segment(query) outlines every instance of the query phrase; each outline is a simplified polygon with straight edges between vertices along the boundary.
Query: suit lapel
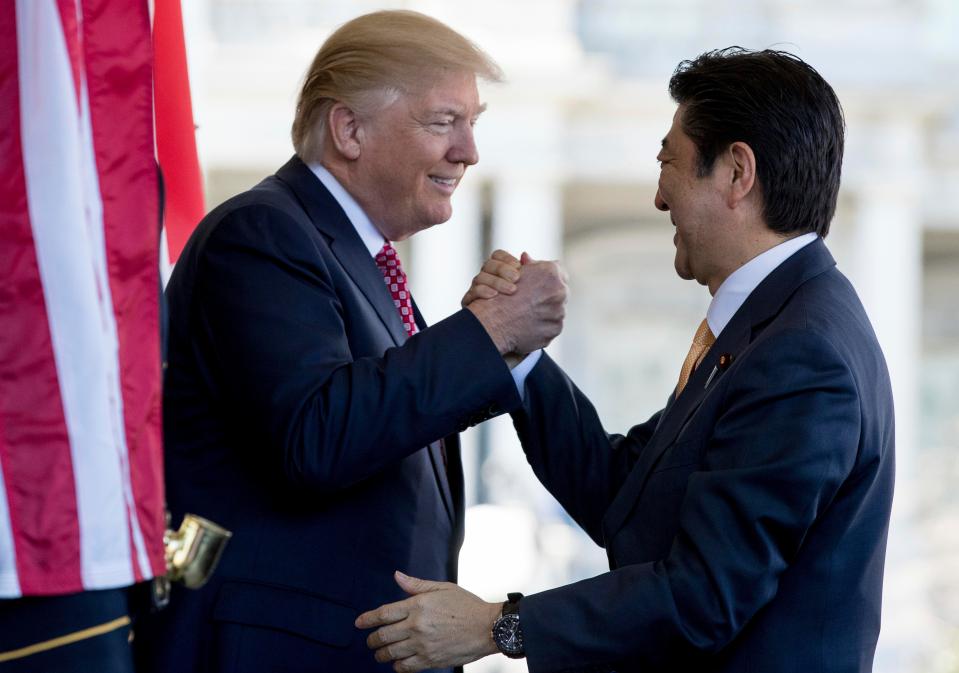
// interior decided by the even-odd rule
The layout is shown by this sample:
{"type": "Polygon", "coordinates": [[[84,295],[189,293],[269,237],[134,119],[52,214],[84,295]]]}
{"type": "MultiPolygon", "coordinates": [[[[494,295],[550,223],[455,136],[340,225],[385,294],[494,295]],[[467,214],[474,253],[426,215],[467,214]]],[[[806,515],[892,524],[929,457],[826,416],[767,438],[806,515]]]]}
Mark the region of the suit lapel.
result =
{"type": "MultiPolygon", "coordinates": [[[[382,274],[356,230],[336,200],[314,174],[298,157],[294,156],[277,172],[277,177],[291,189],[316,228],[329,239],[331,250],[371,305],[388,330],[395,345],[403,345],[408,338],[400,316],[384,283],[382,274]]],[[[450,517],[455,521],[453,498],[442,457],[440,441],[431,443],[427,450],[445,507],[450,517]]],[[[419,328],[425,330],[426,324],[414,302],[414,314],[419,328]]]]}
{"type": "Polygon", "coordinates": [[[720,355],[730,354],[736,359],[741,359],[756,336],[781,309],[798,288],[809,279],[822,273],[836,264],[820,238],[798,251],[770,273],[749,296],[724,329],[699,366],[693,373],[682,393],[677,397],[671,395],[657,428],[604,517],[603,528],[607,542],[621,528],[639,497],[652,471],[683,429],[726,370],[719,367],[720,355]]]}
{"type": "Polygon", "coordinates": [[[390,334],[395,345],[402,345],[407,337],[401,319],[389,293],[386,289],[381,272],[350,221],[336,200],[313,173],[298,157],[294,156],[277,173],[277,177],[289,186],[317,229],[329,239],[332,252],[372,306],[390,334]]]}

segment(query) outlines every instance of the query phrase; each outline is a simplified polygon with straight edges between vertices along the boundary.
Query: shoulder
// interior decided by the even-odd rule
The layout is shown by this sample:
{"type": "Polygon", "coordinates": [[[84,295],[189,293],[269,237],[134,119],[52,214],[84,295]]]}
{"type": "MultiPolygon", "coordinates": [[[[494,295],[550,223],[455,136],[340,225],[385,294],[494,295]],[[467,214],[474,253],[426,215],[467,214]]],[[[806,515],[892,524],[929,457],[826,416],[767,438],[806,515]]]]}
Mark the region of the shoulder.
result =
{"type": "Polygon", "coordinates": [[[198,226],[189,246],[199,259],[218,252],[242,250],[251,247],[269,255],[300,257],[304,255],[313,256],[328,245],[326,238],[315,225],[296,198],[281,181],[271,176],[251,189],[228,199],[209,213],[198,226]]]}
{"type": "Polygon", "coordinates": [[[774,320],[763,337],[789,340],[792,344],[804,343],[806,352],[816,352],[822,357],[841,360],[850,370],[863,388],[889,388],[888,373],[881,346],[867,313],[853,285],[838,269],[834,268],[802,285],[785,307],[781,319],[774,320]]]}
{"type": "Polygon", "coordinates": [[[210,212],[200,225],[209,227],[211,231],[220,228],[223,224],[252,226],[276,222],[282,225],[296,224],[302,227],[312,229],[309,217],[293,194],[282,182],[272,176],[265,179],[253,188],[229,198],[210,212]]]}
{"type": "Polygon", "coordinates": [[[274,178],[268,178],[254,188],[230,198],[212,211],[200,222],[176,264],[168,289],[171,297],[184,288],[192,293],[193,288],[204,283],[234,283],[239,277],[258,278],[273,278],[278,274],[309,278],[316,282],[327,283],[332,256],[329,240],[318,229],[293,195],[282,182],[274,178]]]}

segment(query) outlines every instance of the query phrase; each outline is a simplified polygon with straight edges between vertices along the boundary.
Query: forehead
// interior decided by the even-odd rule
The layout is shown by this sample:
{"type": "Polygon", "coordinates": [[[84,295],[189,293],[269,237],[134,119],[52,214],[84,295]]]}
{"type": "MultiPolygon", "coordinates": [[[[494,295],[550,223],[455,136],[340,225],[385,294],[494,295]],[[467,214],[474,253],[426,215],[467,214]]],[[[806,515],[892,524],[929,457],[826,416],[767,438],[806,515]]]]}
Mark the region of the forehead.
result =
{"type": "Polygon", "coordinates": [[[682,127],[682,123],[684,108],[681,104],[677,108],[673,116],[671,125],[666,135],[662,141],[662,148],[663,152],[675,154],[680,154],[691,151],[695,151],[695,146],[692,140],[685,132],[682,127]]]}
{"type": "Polygon", "coordinates": [[[461,115],[475,115],[480,113],[485,106],[480,103],[475,74],[468,72],[445,72],[433,78],[419,91],[410,94],[409,101],[411,108],[422,111],[447,111],[461,115]]]}

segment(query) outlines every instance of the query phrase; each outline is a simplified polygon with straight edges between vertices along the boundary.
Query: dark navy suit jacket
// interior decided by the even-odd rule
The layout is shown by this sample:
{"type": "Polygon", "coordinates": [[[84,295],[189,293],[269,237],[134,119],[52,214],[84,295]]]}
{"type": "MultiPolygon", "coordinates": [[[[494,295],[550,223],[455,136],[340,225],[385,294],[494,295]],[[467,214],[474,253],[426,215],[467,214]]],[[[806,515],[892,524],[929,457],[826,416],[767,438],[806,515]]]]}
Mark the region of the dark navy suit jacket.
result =
{"type": "Polygon", "coordinates": [[[457,554],[463,538],[463,490],[457,431],[521,404],[511,375],[485,331],[469,311],[462,311],[408,339],[380,271],[345,214],[309,168],[295,157],[274,175],[212,211],[199,225],[180,258],[169,285],[170,339],[164,396],[167,498],[176,524],[186,511],[206,517],[234,531],[213,580],[200,591],[175,589],[169,608],[137,628],[138,670],[182,672],[391,671],[390,666],[377,664],[353,620],[362,612],[405,597],[392,578],[394,570],[434,580],[455,581],[457,554]],[[424,447],[445,436],[445,452],[424,447]]]}
{"type": "Polygon", "coordinates": [[[596,542],[607,549],[611,571],[595,578],[525,598],[520,607],[530,671],[672,671],[781,673],[870,672],[879,630],[883,565],[894,478],[893,402],[884,358],[862,306],[820,239],[792,255],[756,288],[720,335],[678,399],[625,436],[605,434],[593,406],[545,355],[528,377],[524,409],[513,416],[534,472],[596,542]]]}

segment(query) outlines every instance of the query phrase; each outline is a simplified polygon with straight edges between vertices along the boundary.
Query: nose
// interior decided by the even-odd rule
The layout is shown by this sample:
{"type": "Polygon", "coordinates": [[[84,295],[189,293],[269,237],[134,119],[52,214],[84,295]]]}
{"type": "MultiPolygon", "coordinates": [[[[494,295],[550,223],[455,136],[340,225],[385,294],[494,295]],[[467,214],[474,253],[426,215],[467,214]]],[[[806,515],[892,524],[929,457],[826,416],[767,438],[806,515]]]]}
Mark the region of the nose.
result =
{"type": "Polygon", "coordinates": [[[661,191],[658,187],[654,200],[655,207],[659,210],[665,212],[669,211],[669,207],[662,195],[661,191]]]}
{"type": "Polygon", "coordinates": [[[473,129],[469,123],[462,124],[455,137],[454,141],[447,154],[447,159],[452,163],[461,163],[469,166],[474,165],[479,161],[478,151],[476,147],[473,129]]]}

